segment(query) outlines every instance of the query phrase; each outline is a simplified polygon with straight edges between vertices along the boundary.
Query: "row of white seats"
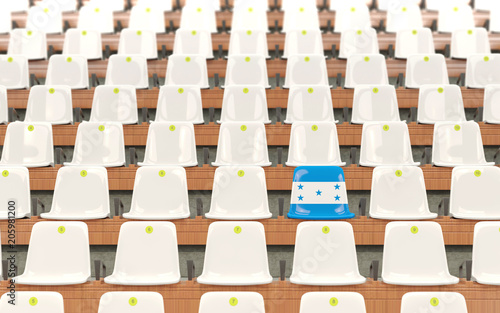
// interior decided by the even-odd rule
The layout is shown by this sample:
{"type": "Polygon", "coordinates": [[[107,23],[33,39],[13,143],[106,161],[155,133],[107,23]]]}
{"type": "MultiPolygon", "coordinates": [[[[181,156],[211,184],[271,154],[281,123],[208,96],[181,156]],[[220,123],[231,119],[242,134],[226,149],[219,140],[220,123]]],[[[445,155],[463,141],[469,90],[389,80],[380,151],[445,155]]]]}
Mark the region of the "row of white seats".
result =
{"type": "MultiPolygon", "coordinates": [[[[165,313],[164,302],[162,295],[155,292],[108,292],[101,296],[98,313],[165,313]]],[[[254,292],[207,292],[201,298],[199,313],[266,313],[264,298],[261,294],[254,292]]],[[[365,299],[361,294],[353,292],[307,292],[301,298],[300,313],[330,313],[333,306],[336,313],[366,313],[365,299]]],[[[401,313],[410,313],[433,309],[439,310],[440,313],[467,313],[466,299],[460,293],[450,292],[409,292],[402,297],[401,313]]],[[[0,300],[0,309],[5,313],[19,313],[29,311],[35,313],[64,313],[64,305],[62,295],[56,292],[16,292],[16,306],[8,304],[10,298],[9,294],[4,294],[0,300]]]]}
{"type": "MultiPolygon", "coordinates": [[[[416,286],[435,286],[458,284],[459,278],[450,276],[441,225],[434,222],[389,222],[386,226],[381,279],[385,284],[416,286]]],[[[349,222],[318,221],[300,223],[297,228],[293,266],[290,282],[294,284],[318,286],[339,286],[364,284],[367,280],[359,273],[353,228],[349,222]]],[[[209,227],[202,275],[196,279],[199,284],[230,286],[244,286],[270,284],[274,278],[270,275],[264,225],[258,222],[237,221],[231,222],[213,222],[209,227]]],[[[104,279],[104,283],[116,285],[159,285],[176,284],[181,280],[176,231],[175,225],[170,222],[126,222],[121,227],[113,273],[104,279]],[[135,266],[144,257],[136,252],[139,244],[148,254],[148,267],[135,266]]],[[[33,227],[24,274],[14,278],[17,285],[68,285],[83,284],[91,279],[91,269],[88,227],[84,222],[37,222],[33,227]]],[[[475,225],[472,267],[472,280],[485,285],[500,285],[499,222],[480,222],[475,225]]]]}

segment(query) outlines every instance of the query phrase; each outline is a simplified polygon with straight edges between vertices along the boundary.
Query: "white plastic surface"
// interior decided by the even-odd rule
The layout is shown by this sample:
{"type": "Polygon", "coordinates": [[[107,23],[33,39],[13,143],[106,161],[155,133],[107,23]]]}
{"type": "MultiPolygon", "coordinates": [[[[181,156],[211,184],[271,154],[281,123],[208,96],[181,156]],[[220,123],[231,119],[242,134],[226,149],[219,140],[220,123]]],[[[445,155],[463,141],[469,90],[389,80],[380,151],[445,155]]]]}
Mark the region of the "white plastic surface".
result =
{"type": "Polygon", "coordinates": [[[297,121],[335,122],[333,111],[332,99],[330,86],[312,85],[314,86],[303,86],[297,85],[290,88],[289,92],[285,123],[291,124],[297,121]]]}
{"type": "Polygon", "coordinates": [[[209,31],[212,33],[217,33],[217,29],[216,18],[215,10],[208,5],[202,5],[198,6],[183,6],[181,14],[180,28],[185,29],[195,29],[209,31]]]}
{"type": "Polygon", "coordinates": [[[391,33],[395,33],[401,30],[409,30],[418,29],[423,27],[423,23],[421,11],[420,6],[416,3],[408,3],[408,2],[387,11],[386,32],[391,33]]]}
{"type": "Polygon", "coordinates": [[[486,55],[482,54],[472,55],[467,58],[466,73],[466,86],[469,88],[484,88],[488,85],[495,84],[500,84],[500,54],[490,54],[486,55]]]}
{"type": "Polygon", "coordinates": [[[435,52],[434,42],[432,32],[429,28],[420,28],[422,29],[406,30],[398,31],[396,35],[395,57],[399,59],[407,59],[410,55],[419,54],[434,54],[435,52]]]}
{"type": "Polygon", "coordinates": [[[319,55],[291,55],[288,57],[286,71],[285,82],[283,88],[289,88],[298,85],[322,85],[329,86],[328,73],[325,58],[323,54],[319,55]]]}
{"type": "Polygon", "coordinates": [[[112,55],[109,59],[106,75],[105,85],[131,85],[138,89],[145,89],[149,88],[148,68],[146,56],[138,55],[132,55],[128,56],[124,55],[112,55]]]}
{"type": "Polygon", "coordinates": [[[487,123],[496,124],[500,124],[500,85],[486,85],[484,93],[483,114],[483,121],[487,123]]]}
{"type": "Polygon", "coordinates": [[[245,32],[249,30],[253,32],[269,32],[268,22],[267,15],[267,10],[264,8],[259,8],[258,4],[252,3],[233,8],[231,28],[231,33],[235,31],[245,31],[245,32]]]}
{"type": "Polygon", "coordinates": [[[488,31],[484,28],[474,28],[472,29],[463,29],[457,30],[452,33],[451,50],[451,57],[459,59],[467,59],[470,55],[479,54],[491,54],[490,41],[489,43],[488,31]]]}
{"type": "Polygon", "coordinates": [[[14,1],[10,0],[0,0],[0,7],[4,8],[6,11],[17,12],[27,12],[30,6],[29,0],[18,0],[14,1]]]}
{"type": "Polygon", "coordinates": [[[6,124],[9,122],[8,113],[8,107],[7,88],[4,86],[0,86],[0,124],[6,124]]]}
{"type": "Polygon", "coordinates": [[[137,30],[144,30],[153,31],[160,34],[166,32],[165,18],[164,11],[159,9],[155,6],[143,5],[138,5],[133,6],[130,12],[129,28],[137,30]]]}
{"type": "Polygon", "coordinates": [[[443,121],[466,121],[465,111],[460,87],[456,85],[423,85],[420,87],[417,117],[418,123],[428,124],[432,124],[443,121]]]}
{"type": "Polygon", "coordinates": [[[267,69],[266,57],[261,55],[233,55],[228,57],[225,79],[225,86],[238,85],[258,85],[266,88],[270,88],[267,69]]]}
{"type": "Polygon", "coordinates": [[[475,27],[474,15],[472,9],[469,5],[465,4],[456,3],[452,5],[446,5],[442,6],[439,10],[438,19],[438,24],[437,28],[438,32],[451,33],[456,30],[461,29],[471,29],[475,27]]]}
{"type": "Polygon", "coordinates": [[[436,84],[447,85],[449,82],[446,60],[442,54],[432,54],[428,55],[414,55],[408,56],[406,63],[406,71],[405,80],[406,88],[419,88],[423,85],[436,84]]]}
{"type": "Polygon", "coordinates": [[[244,166],[240,167],[232,166],[224,166],[216,169],[215,174],[210,208],[210,212],[205,214],[206,218],[224,220],[257,220],[271,218],[272,214],[270,213],[268,199],[265,173],[263,168],[254,166],[244,166]]]}
{"type": "Polygon", "coordinates": [[[78,21],[77,28],[81,30],[86,30],[97,31],[101,33],[114,33],[114,26],[113,11],[108,8],[90,4],[80,8],[78,17],[78,21]]]}
{"type": "Polygon", "coordinates": [[[205,56],[199,55],[171,55],[168,59],[166,75],[165,81],[165,85],[195,85],[203,89],[210,88],[208,79],[207,62],[205,56]]]}
{"type": "Polygon", "coordinates": [[[138,124],[138,114],[136,90],[134,86],[121,85],[113,86],[106,86],[102,85],[95,88],[90,118],[90,122],[103,122],[107,121],[114,122],[118,122],[124,124],[138,124]]]}
{"type": "Polygon", "coordinates": [[[397,97],[395,87],[391,85],[357,85],[354,90],[354,94],[352,112],[351,123],[356,124],[362,124],[366,122],[393,121],[400,121],[400,117],[397,97]]]}
{"type": "Polygon", "coordinates": [[[259,55],[263,56],[267,59],[271,58],[269,55],[268,46],[266,32],[262,30],[254,31],[256,30],[232,30],[230,36],[228,56],[239,55],[259,55]]]}
{"type": "Polygon", "coordinates": [[[373,84],[388,85],[389,83],[386,63],[384,55],[379,54],[369,55],[359,54],[355,54],[350,56],[347,60],[345,79],[345,88],[354,88],[358,85],[363,84],[373,84]]]}
{"type": "Polygon", "coordinates": [[[48,85],[66,85],[74,89],[87,89],[89,86],[89,77],[87,59],[84,55],[52,55],[49,60],[45,84],[48,85]]]}
{"type": "Polygon", "coordinates": [[[26,23],[26,29],[31,30],[36,30],[41,31],[47,34],[58,34],[63,33],[63,23],[62,12],[61,8],[53,5],[39,4],[40,5],[35,5],[29,8],[28,11],[26,23]]]}
{"type": "Polygon", "coordinates": [[[27,285],[47,285],[56,286],[82,284],[90,280],[91,274],[89,236],[87,224],[80,222],[53,221],[35,223],[32,228],[30,242],[27,255],[25,270],[23,274],[14,278],[16,284],[27,285]]]}
{"type": "Polygon", "coordinates": [[[173,10],[172,3],[171,1],[157,0],[138,0],[136,5],[150,7],[156,9],[166,12],[169,12],[173,10]]]}
{"type": "Polygon", "coordinates": [[[64,307],[63,298],[61,294],[57,292],[45,292],[23,291],[15,291],[15,305],[11,305],[12,298],[10,293],[4,293],[0,299],[0,309],[2,313],[24,313],[28,312],[41,313],[64,313],[64,307]]]}
{"type": "Polygon", "coordinates": [[[285,11],[283,21],[283,27],[282,32],[287,32],[291,30],[316,29],[320,29],[320,26],[318,10],[315,6],[300,5],[302,6],[291,8],[285,11]]]}
{"type": "Polygon", "coordinates": [[[164,304],[162,295],[156,292],[138,292],[134,291],[132,292],[108,292],[102,295],[99,305],[98,313],[141,313],[145,312],[152,313],[165,313],[164,304]]]}
{"type": "Polygon", "coordinates": [[[203,271],[202,275],[197,278],[197,282],[201,284],[235,286],[263,285],[271,283],[273,279],[269,271],[264,225],[258,222],[239,221],[237,222],[214,222],[209,226],[203,271]]]}
{"type": "Polygon", "coordinates": [[[336,17],[334,31],[336,33],[340,33],[347,30],[360,30],[371,28],[371,23],[369,10],[366,4],[361,1],[342,5],[336,10],[336,17]]]}
{"type": "Polygon", "coordinates": [[[160,88],[155,121],[158,122],[190,122],[194,124],[204,124],[201,90],[198,86],[190,85],[165,85],[160,88]]]}
{"type": "Polygon", "coordinates": [[[71,55],[76,54],[84,56],[90,60],[98,60],[102,59],[103,55],[102,48],[102,42],[101,33],[97,31],[77,29],[68,29],[65,34],[63,50],[63,54],[71,55]]]}
{"type": "Polygon", "coordinates": [[[236,165],[245,165],[270,166],[271,162],[269,160],[266,133],[265,127],[263,123],[255,122],[246,122],[242,123],[234,122],[226,122],[221,124],[218,141],[216,161],[212,163],[213,166],[236,165]]]}
{"type": "Polygon", "coordinates": [[[265,313],[265,307],[264,300],[261,294],[254,292],[206,292],[201,298],[199,310],[198,313],[265,313]]]}
{"type": "Polygon", "coordinates": [[[412,166],[382,166],[374,168],[372,179],[370,202],[370,211],[369,213],[371,218],[391,220],[417,220],[434,219],[438,215],[430,212],[428,202],[423,172],[420,167],[412,166]]]}
{"type": "Polygon", "coordinates": [[[11,13],[9,10],[3,9],[1,10],[0,11],[0,33],[3,34],[10,33],[12,30],[12,20],[11,13]]]}
{"type": "Polygon", "coordinates": [[[22,55],[28,58],[28,60],[34,60],[47,59],[47,47],[46,34],[40,31],[30,30],[18,28],[11,31],[10,36],[8,50],[7,54],[12,55],[22,55]]]}
{"type": "Polygon", "coordinates": [[[175,284],[179,282],[181,277],[180,272],[176,228],[175,224],[168,222],[162,222],[142,221],[140,222],[127,222],[121,225],[117,248],[114,270],[112,275],[104,278],[104,282],[108,284],[121,285],[145,286],[175,284]],[[137,251],[139,248],[148,251],[148,266],[136,266],[140,263],[144,256],[137,251]]]}
{"type": "Polygon", "coordinates": [[[90,4],[111,9],[113,12],[124,11],[125,7],[124,6],[124,1],[120,0],[90,0],[90,4]]]}
{"type": "Polygon", "coordinates": [[[0,73],[3,73],[0,76],[0,85],[4,86],[8,89],[25,89],[29,88],[29,71],[28,60],[25,56],[17,55],[0,55],[0,73]]]}
{"type": "Polygon", "coordinates": [[[301,299],[300,309],[300,313],[329,313],[333,311],[337,313],[366,313],[366,310],[364,298],[361,294],[353,292],[308,292],[303,295],[301,299]],[[335,308],[332,310],[332,305],[335,308]]]}
{"type": "Polygon", "coordinates": [[[433,222],[423,222],[411,221],[409,222],[391,222],[387,224],[385,234],[382,269],[382,279],[384,283],[395,285],[422,286],[435,286],[456,284],[460,281],[457,277],[451,276],[449,272],[442,230],[440,224],[433,222]]]}
{"type": "Polygon", "coordinates": [[[320,55],[324,54],[322,35],[321,30],[317,29],[305,29],[303,30],[291,30],[286,33],[285,40],[284,52],[282,57],[285,59],[293,55],[320,55]]]}
{"type": "Polygon", "coordinates": [[[57,86],[37,85],[39,86],[33,86],[30,90],[26,111],[25,122],[47,122],[53,125],[70,124],[73,122],[73,109],[71,87],[63,85],[57,86]]]}
{"type": "Polygon", "coordinates": [[[401,313],[433,312],[448,313],[467,313],[466,300],[462,294],[454,292],[411,292],[405,294],[402,299],[401,308],[401,313]]]}
{"type": "Polygon", "coordinates": [[[484,285],[500,285],[500,271],[498,264],[500,261],[500,251],[499,246],[500,240],[500,222],[496,221],[497,222],[480,222],[475,225],[474,232],[474,237],[472,257],[472,280],[484,285]]]}
{"type": "Polygon", "coordinates": [[[132,55],[137,54],[142,55],[148,59],[158,59],[157,37],[154,31],[141,30],[137,30],[126,28],[121,31],[118,49],[118,54],[123,55],[132,55]]]}
{"type": "Polygon", "coordinates": [[[218,123],[229,122],[242,122],[246,121],[267,123],[266,124],[272,123],[270,121],[268,111],[266,91],[263,86],[253,85],[244,86],[242,85],[235,85],[231,86],[227,86],[224,90],[224,94],[222,108],[221,119],[218,123]]]}
{"type": "Polygon", "coordinates": [[[148,135],[144,161],[137,164],[140,166],[175,166],[190,167],[198,165],[196,147],[194,128],[193,124],[188,122],[155,122],[150,125],[148,135]]]}
{"type": "Polygon", "coordinates": [[[173,54],[179,54],[184,55],[189,54],[204,55],[208,59],[214,59],[212,44],[212,37],[210,32],[205,30],[178,29],[175,33],[175,39],[174,43],[173,54]]]}
{"type": "Polygon", "coordinates": [[[346,59],[354,54],[379,54],[379,48],[377,34],[376,30],[372,28],[368,28],[366,29],[356,29],[346,30],[341,33],[341,38],[339,54],[339,58],[346,59]]]}
{"type": "Polygon", "coordinates": [[[0,201],[5,204],[1,206],[0,213],[0,220],[2,220],[29,217],[31,210],[30,184],[29,177],[29,172],[27,168],[21,167],[9,167],[1,166],[0,171],[1,175],[0,180],[0,190],[3,190],[0,194],[0,201]]]}

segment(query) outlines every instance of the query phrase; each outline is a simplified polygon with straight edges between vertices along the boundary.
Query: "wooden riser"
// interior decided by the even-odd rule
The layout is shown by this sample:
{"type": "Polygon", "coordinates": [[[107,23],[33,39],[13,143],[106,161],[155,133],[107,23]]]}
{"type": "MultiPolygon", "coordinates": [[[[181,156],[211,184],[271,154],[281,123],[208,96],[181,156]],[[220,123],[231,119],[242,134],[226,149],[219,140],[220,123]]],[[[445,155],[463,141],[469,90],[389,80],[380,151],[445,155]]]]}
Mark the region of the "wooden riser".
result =
{"type": "MultiPolygon", "coordinates": [[[[391,221],[371,219],[366,217],[358,217],[354,219],[345,220],[353,225],[356,245],[384,245],[385,227],[391,221]]],[[[441,217],[431,220],[440,224],[443,230],[445,245],[472,245],[473,241],[474,226],[478,221],[452,219],[448,217],[441,217]]],[[[199,217],[195,219],[173,220],[172,222],[176,225],[178,242],[179,245],[205,245],[209,226],[213,222],[217,221],[199,217]]],[[[295,245],[296,227],[303,220],[293,220],[280,217],[277,219],[259,220],[265,226],[267,245],[295,245]]],[[[85,221],[89,228],[90,245],[117,245],[120,228],[122,224],[131,220],[115,217],[113,219],[85,221]]],[[[48,220],[37,217],[16,221],[16,245],[28,245],[33,225],[37,222],[48,220]]],[[[7,244],[7,221],[0,221],[2,244],[7,244]]]]}
{"type": "MultiPolygon", "coordinates": [[[[469,313],[498,313],[500,309],[500,287],[481,285],[475,283],[462,281],[457,285],[433,287],[412,287],[388,285],[380,282],[367,281],[364,285],[336,287],[319,287],[294,285],[288,282],[274,282],[268,285],[244,287],[230,287],[201,285],[195,282],[184,281],[178,284],[169,286],[138,287],[107,285],[102,280],[75,286],[17,286],[16,291],[54,291],[62,293],[65,303],[65,313],[97,313],[100,298],[105,292],[120,291],[148,291],[161,293],[164,299],[165,312],[198,313],[200,298],[205,292],[228,291],[246,291],[259,292],[265,299],[266,313],[299,313],[300,307],[300,299],[305,292],[322,291],[358,292],[364,296],[367,309],[367,313],[400,313],[401,299],[405,293],[418,291],[425,292],[460,292],[466,299],[469,313]]],[[[0,288],[6,290],[7,282],[0,283],[0,288]]]]}

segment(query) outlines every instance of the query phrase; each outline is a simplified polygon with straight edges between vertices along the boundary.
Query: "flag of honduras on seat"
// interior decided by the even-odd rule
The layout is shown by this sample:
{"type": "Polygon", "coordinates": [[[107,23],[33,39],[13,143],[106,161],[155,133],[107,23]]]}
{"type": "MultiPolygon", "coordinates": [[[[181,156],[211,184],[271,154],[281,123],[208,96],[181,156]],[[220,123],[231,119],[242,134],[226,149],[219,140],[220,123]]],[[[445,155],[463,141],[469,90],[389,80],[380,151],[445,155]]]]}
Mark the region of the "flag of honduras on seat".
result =
{"type": "Polygon", "coordinates": [[[289,218],[298,219],[323,220],[346,219],[353,218],[355,215],[349,211],[344,175],[342,168],[335,166],[302,166],[295,169],[294,173],[290,205],[289,218]]]}

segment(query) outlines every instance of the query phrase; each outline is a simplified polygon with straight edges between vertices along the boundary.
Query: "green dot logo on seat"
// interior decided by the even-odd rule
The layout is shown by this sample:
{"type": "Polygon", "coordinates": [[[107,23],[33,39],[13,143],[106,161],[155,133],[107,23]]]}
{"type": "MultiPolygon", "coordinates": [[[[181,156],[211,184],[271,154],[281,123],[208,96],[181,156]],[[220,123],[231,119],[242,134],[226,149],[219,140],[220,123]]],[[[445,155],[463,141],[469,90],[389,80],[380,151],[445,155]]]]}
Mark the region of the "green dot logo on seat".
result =
{"type": "Polygon", "coordinates": [[[318,126],[316,125],[312,125],[311,129],[313,130],[311,131],[317,131],[318,130],[318,126]]]}
{"type": "Polygon", "coordinates": [[[197,12],[202,12],[202,8],[197,8],[197,12]]]}
{"type": "Polygon", "coordinates": [[[69,63],[73,62],[72,61],[72,59],[73,58],[69,57],[65,60],[69,63]]]}
{"type": "Polygon", "coordinates": [[[250,12],[253,12],[253,8],[249,7],[251,8],[248,8],[249,13],[250,12]]]}
{"type": "Polygon", "coordinates": [[[425,62],[427,62],[431,59],[427,56],[425,56],[424,59],[425,62]]]}
{"type": "Polygon", "coordinates": [[[169,130],[173,132],[173,131],[177,130],[176,129],[175,125],[170,125],[169,130]]]}
{"type": "Polygon", "coordinates": [[[183,94],[184,93],[184,89],[183,88],[179,88],[178,91],[179,94],[183,94]]]}
{"type": "Polygon", "coordinates": [[[308,93],[312,94],[314,91],[314,89],[312,88],[308,88],[308,93]]]}
{"type": "Polygon", "coordinates": [[[198,33],[196,32],[198,31],[194,30],[190,33],[194,36],[198,33]]]}
{"type": "Polygon", "coordinates": [[[468,33],[470,35],[474,34],[473,33],[473,30],[468,30],[467,34],[468,33]]]}
{"type": "Polygon", "coordinates": [[[302,6],[299,10],[300,12],[304,12],[305,10],[302,6]]]}
{"type": "Polygon", "coordinates": [[[162,177],[163,177],[167,174],[166,173],[164,170],[160,170],[159,172],[159,176],[162,177]]]}
{"type": "Polygon", "coordinates": [[[247,130],[247,126],[245,125],[243,125],[240,127],[241,131],[246,131],[247,130]]]}
{"type": "Polygon", "coordinates": [[[186,57],[185,60],[186,62],[190,62],[191,60],[191,58],[190,57],[186,57]]]}
{"type": "Polygon", "coordinates": [[[402,175],[402,171],[400,170],[396,170],[395,174],[397,177],[401,177],[402,175]]]}
{"type": "Polygon", "coordinates": [[[307,31],[305,30],[303,30],[302,33],[302,35],[307,35],[307,31]]]}
{"type": "Polygon", "coordinates": [[[143,31],[139,30],[135,33],[139,36],[143,35],[142,34],[142,32],[143,31]]]}
{"type": "Polygon", "coordinates": [[[461,126],[459,125],[455,125],[454,128],[455,131],[460,131],[461,130],[461,126]]]}
{"type": "Polygon", "coordinates": [[[244,88],[243,91],[243,93],[247,94],[249,91],[249,89],[248,88],[244,88]]]}
{"type": "Polygon", "coordinates": [[[100,10],[99,8],[95,8],[95,12],[97,13],[101,11],[100,10]]]}
{"type": "Polygon", "coordinates": [[[379,91],[379,89],[377,88],[373,88],[373,93],[377,94],[379,91]]]}
{"type": "Polygon", "coordinates": [[[454,11],[457,12],[459,11],[459,8],[458,7],[454,7],[454,11]]]}
{"type": "Polygon", "coordinates": [[[248,36],[252,35],[252,31],[250,30],[249,29],[246,33],[248,34],[246,35],[250,35],[248,36]]]}
{"type": "Polygon", "coordinates": [[[476,170],[475,169],[474,174],[476,177],[480,177],[482,173],[481,172],[480,170],[476,170]]]}
{"type": "Polygon", "coordinates": [[[490,60],[488,56],[485,56],[484,59],[485,62],[488,62],[490,60]]]}
{"type": "Polygon", "coordinates": [[[323,228],[322,226],[322,231],[324,234],[328,234],[330,232],[330,228],[328,226],[324,226],[323,228]]]}
{"type": "Polygon", "coordinates": [[[240,234],[242,230],[243,229],[239,226],[237,226],[234,228],[234,232],[237,234],[240,234]]]}
{"type": "Polygon", "coordinates": [[[430,304],[435,307],[439,305],[439,299],[434,297],[434,299],[433,297],[430,301],[430,304]]]}
{"type": "Polygon", "coordinates": [[[304,58],[305,62],[309,62],[310,61],[310,57],[307,56],[304,58]]]}
{"type": "Polygon", "coordinates": [[[365,62],[369,62],[370,60],[370,59],[367,55],[364,59],[365,62]]]}
{"type": "Polygon", "coordinates": [[[50,94],[54,94],[55,93],[55,89],[54,88],[50,88],[49,91],[50,94]]]}
{"type": "Polygon", "coordinates": [[[388,131],[390,129],[389,125],[384,125],[383,128],[384,131],[388,131]]]}
{"type": "Polygon", "coordinates": [[[356,10],[356,8],[355,7],[351,7],[351,12],[355,12],[356,10]]]}
{"type": "Polygon", "coordinates": [[[49,13],[49,9],[48,8],[44,8],[44,12],[47,13],[49,13]]]}
{"type": "Polygon", "coordinates": [[[131,57],[127,57],[126,60],[126,62],[131,62],[132,60],[132,58],[131,57]]]}
{"type": "Polygon", "coordinates": [[[230,297],[229,304],[232,306],[237,306],[238,304],[238,299],[234,297],[232,297],[231,299],[230,297]]]}
{"type": "Polygon", "coordinates": [[[251,60],[251,58],[247,56],[246,58],[245,56],[245,60],[246,62],[250,62],[251,60]]]}
{"type": "Polygon", "coordinates": [[[120,92],[119,88],[116,88],[112,91],[116,94],[118,94],[120,92]]]}
{"type": "Polygon", "coordinates": [[[237,174],[238,174],[239,177],[243,177],[245,174],[246,173],[242,170],[239,170],[237,174]]]}
{"type": "Polygon", "coordinates": [[[27,33],[28,36],[31,36],[32,35],[32,31],[30,30],[28,30],[27,33]]]}
{"type": "Polygon", "coordinates": [[[411,229],[411,233],[416,234],[420,231],[419,230],[417,226],[412,226],[411,229]]]}
{"type": "Polygon", "coordinates": [[[63,234],[64,234],[66,230],[64,226],[60,226],[59,228],[58,226],[58,233],[63,234]]]}
{"type": "Polygon", "coordinates": [[[13,59],[14,58],[10,57],[6,60],[10,63],[14,62],[13,61],[13,59]]]}
{"type": "Polygon", "coordinates": [[[103,132],[105,130],[105,126],[104,125],[100,125],[98,128],[99,131],[103,132]]]}
{"type": "Polygon", "coordinates": [[[81,177],[86,177],[88,173],[87,172],[86,170],[82,170],[80,173],[81,177]]]}
{"type": "Polygon", "coordinates": [[[35,297],[31,297],[29,300],[29,304],[32,306],[36,306],[38,303],[38,299],[35,297]]]}
{"type": "Polygon", "coordinates": [[[402,9],[402,12],[406,12],[407,10],[406,6],[405,8],[404,6],[402,9]]]}
{"type": "Polygon", "coordinates": [[[329,300],[330,305],[333,306],[337,306],[339,302],[337,298],[333,297],[329,300]]]}
{"type": "Polygon", "coordinates": [[[147,234],[149,234],[153,233],[153,227],[151,226],[147,226],[145,230],[147,234]]]}
{"type": "Polygon", "coordinates": [[[444,92],[444,88],[440,87],[438,89],[438,93],[443,93],[444,92]]]}
{"type": "Polygon", "coordinates": [[[81,32],[82,36],[86,36],[87,35],[87,31],[84,30],[81,32]]]}
{"type": "Polygon", "coordinates": [[[151,9],[150,8],[146,8],[145,12],[146,11],[148,13],[152,12],[151,11],[151,9]]]}
{"type": "Polygon", "coordinates": [[[362,31],[360,30],[359,29],[356,33],[358,34],[356,35],[362,35],[362,31]]]}
{"type": "Polygon", "coordinates": [[[8,170],[4,170],[2,173],[3,178],[4,177],[8,177],[9,175],[9,171],[8,170]]]}
{"type": "Polygon", "coordinates": [[[131,297],[128,302],[129,302],[129,305],[132,306],[136,306],[138,302],[137,298],[133,297],[131,297]]]}
{"type": "Polygon", "coordinates": [[[412,33],[413,35],[417,35],[418,33],[418,31],[417,30],[413,30],[412,33]]]}
{"type": "Polygon", "coordinates": [[[28,131],[32,132],[34,130],[34,126],[33,125],[29,125],[27,129],[28,129],[28,131]]]}

